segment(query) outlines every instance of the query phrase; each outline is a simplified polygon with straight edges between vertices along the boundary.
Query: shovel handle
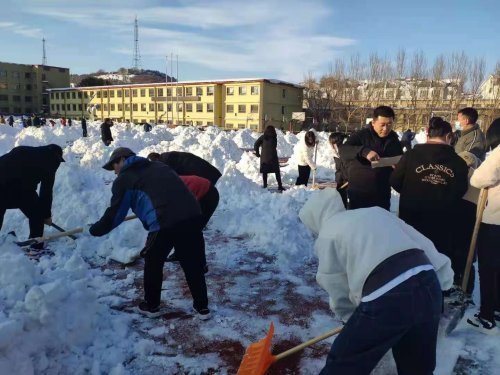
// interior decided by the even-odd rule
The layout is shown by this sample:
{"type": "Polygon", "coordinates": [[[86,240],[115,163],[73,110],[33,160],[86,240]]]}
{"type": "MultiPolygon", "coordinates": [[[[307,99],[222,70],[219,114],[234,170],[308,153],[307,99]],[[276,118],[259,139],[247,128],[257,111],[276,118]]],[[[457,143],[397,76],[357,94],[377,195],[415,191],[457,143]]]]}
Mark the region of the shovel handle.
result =
{"type": "Polygon", "coordinates": [[[295,353],[304,349],[305,348],[325,339],[335,335],[339,333],[342,329],[342,327],[340,326],[330,331],[325,333],[299,345],[292,348],[275,356],[274,357],[274,361],[277,361],[295,353]]]}
{"type": "Polygon", "coordinates": [[[478,236],[480,226],[482,219],[483,213],[486,205],[488,194],[488,188],[482,188],[480,194],[478,204],[475,224],[471,241],[465,269],[462,282],[462,291],[466,292],[468,284],[470,272],[472,265],[474,257],[478,236]]]}

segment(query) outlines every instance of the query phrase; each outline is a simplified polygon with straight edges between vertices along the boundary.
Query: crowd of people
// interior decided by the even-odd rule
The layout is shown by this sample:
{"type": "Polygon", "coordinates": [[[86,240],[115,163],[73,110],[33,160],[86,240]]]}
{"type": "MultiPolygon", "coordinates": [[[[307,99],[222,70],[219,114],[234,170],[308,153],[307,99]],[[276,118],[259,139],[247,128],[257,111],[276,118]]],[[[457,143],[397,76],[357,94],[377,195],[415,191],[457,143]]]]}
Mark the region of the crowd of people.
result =
{"type": "MultiPolygon", "coordinates": [[[[346,325],[332,346],[322,373],[369,373],[388,350],[392,349],[399,372],[407,374],[431,374],[435,368],[437,331],[443,304],[442,295],[451,296],[463,281],[466,261],[476,218],[479,189],[488,189],[488,198],[479,232],[477,252],[479,268],[480,309],[466,319],[470,326],[488,334],[499,334],[497,323],[500,319],[500,161],[500,119],[495,119],[484,135],[477,123],[478,113],[474,108],[464,108],[456,114],[462,135],[457,139],[449,122],[439,117],[430,118],[426,143],[413,145],[414,133],[405,131],[401,140],[393,128],[396,113],[389,106],[375,108],[371,124],[348,137],[340,133],[332,133],[329,138],[336,168],[335,175],[337,190],[327,189],[313,193],[299,213],[300,220],[317,236],[315,248],[319,260],[317,281],[329,294],[331,307],[346,325]],[[398,215],[390,214],[392,188],[400,194],[398,215]]],[[[141,254],[144,258],[144,301],[137,307],[139,312],[149,316],[161,315],[160,300],[164,261],[179,261],[193,298],[193,308],[200,317],[207,318],[210,314],[205,276],[208,270],[203,231],[220,201],[216,185],[221,173],[207,161],[187,152],[152,153],[146,158],[139,157],[129,148],[120,147],[114,150],[103,168],[116,173],[110,205],[99,220],[87,228],[86,234],[102,237],[122,223],[129,209],[135,213],[149,234],[141,254]]],[[[0,229],[6,209],[19,208],[29,219],[30,237],[41,237],[44,224],[51,224],[52,190],[57,169],[64,160],[61,146],[49,145],[40,147],[18,146],[0,158],[0,229]]],[[[276,129],[269,125],[255,143],[254,150],[259,159],[265,188],[269,172],[275,174],[279,190],[283,191],[277,148],[276,129]]],[[[307,185],[311,174],[316,170],[317,133],[310,129],[298,145],[298,175],[295,185],[307,185]]],[[[102,141],[108,147],[113,141],[110,118],[101,124],[102,141]]],[[[472,271],[465,292],[471,300],[474,276],[472,271]]],[[[83,136],[87,136],[86,120],[82,120],[83,136]]]]}

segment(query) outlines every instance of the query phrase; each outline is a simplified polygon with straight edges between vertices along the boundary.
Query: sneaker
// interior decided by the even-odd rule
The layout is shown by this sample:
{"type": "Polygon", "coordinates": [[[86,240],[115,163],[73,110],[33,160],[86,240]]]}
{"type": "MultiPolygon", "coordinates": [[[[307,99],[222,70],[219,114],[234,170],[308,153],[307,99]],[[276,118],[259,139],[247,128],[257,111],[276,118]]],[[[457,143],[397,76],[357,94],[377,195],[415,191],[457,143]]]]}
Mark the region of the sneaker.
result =
{"type": "Polygon", "coordinates": [[[156,307],[152,307],[145,301],[144,301],[134,308],[134,311],[141,314],[151,318],[156,318],[162,315],[163,315],[163,311],[160,309],[160,305],[154,306],[156,307]]]}
{"type": "Polygon", "coordinates": [[[207,320],[211,318],[211,314],[209,309],[208,308],[204,308],[200,309],[193,308],[193,309],[195,313],[195,317],[202,320],[207,320]]]}
{"type": "Polygon", "coordinates": [[[500,332],[494,320],[492,321],[483,318],[479,316],[478,312],[471,317],[467,319],[467,323],[473,327],[477,330],[483,333],[491,335],[500,335],[500,332]]]}
{"type": "Polygon", "coordinates": [[[171,254],[166,258],[166,262],[176,262],[180,260],[177,257],[175,252],[171,254]]]}

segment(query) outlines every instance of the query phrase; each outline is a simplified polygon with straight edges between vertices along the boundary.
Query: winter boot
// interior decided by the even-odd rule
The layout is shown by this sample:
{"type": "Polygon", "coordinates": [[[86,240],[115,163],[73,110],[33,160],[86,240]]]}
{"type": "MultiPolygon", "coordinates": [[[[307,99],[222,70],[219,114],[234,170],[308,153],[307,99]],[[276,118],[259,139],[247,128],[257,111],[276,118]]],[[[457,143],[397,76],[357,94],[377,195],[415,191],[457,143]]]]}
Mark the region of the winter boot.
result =
{"type": "Polygon", "coordinates": [[[207,320],[211,318],[211,314],[209,309],[207,308],[200,308],[202,309],[193,308],[195,315],[195,317],[201,320],[207,320]]]}
{"type": "Polygon", "coordinates": [[[164,314],[164,310],[163,312],[159,305],[154,307],[150,306],[146,301],[142,301],[139,305],[135,307],[134,311],[141,314],[151,318],[155,318],[159,317],[164,314]]]}

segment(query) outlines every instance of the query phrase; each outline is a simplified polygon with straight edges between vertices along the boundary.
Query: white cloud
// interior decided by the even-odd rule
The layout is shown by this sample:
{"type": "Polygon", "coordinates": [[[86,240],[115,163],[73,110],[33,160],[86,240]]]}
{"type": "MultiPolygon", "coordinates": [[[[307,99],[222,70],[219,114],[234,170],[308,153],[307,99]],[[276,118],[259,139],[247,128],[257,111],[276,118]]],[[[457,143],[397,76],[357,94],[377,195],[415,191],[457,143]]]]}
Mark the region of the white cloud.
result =
{"type": "Polygon", "coordinates": [[[34,28],[14,22],[0,22],[0,29],[3,29],[7,32],[15,33],[16,34],[31,38],[42,38],[42,30],[38,28],[34,28]]]}
{"type": "Polygon", "coordinates": [[[136,14],[139,20],[140,49],[143,60],[149,57],[162,57],[173,51],[183,63],[189,63],[223,72],[245,72],[298,81],[305,72],[324,68],[342,48],[354,44],[355,40],[335,36],[328,30],[332,12],[329,2],[292,0],[286,2],[275,0],[233,1],[226,0],[214,2],[198,1],[182,1],[178,6],[148,6],[147,2],[136,8],[114,2],[102,2],[100,6],[84,7],[66,1],[64,6],[38,8],[34,5],[25,11],[56,19],[59,23],[70,22],[91,29],[105,29],[106,44],[111,52],[131,55],[133,22],[136,14]]]}

